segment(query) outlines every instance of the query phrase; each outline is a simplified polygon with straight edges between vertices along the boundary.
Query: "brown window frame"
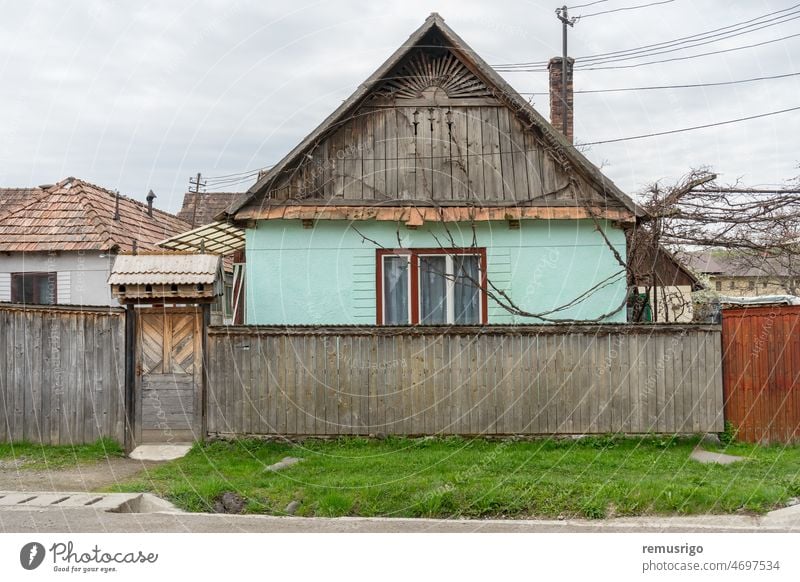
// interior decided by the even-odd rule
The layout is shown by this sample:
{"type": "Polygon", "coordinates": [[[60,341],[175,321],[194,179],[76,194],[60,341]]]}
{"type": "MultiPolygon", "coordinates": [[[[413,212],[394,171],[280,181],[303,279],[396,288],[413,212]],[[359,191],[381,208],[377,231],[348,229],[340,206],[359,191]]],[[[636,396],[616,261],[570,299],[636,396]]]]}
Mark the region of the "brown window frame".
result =
{"type": "Polygon", "coordinates": [[[11,300],[12,303],[17,303],[35,305],[56,305],[58,302],[58,296],[57,281],[58,277],[57,272],[10,272],[11,300]],[[46,303],[41,303],[41,297],[38,296],[38,286],[34,284],[34,301],[25,303],[24,298],[20,298],[17,294],[17,280],[23,278],[23,295],[24,293],[24,279],[29,278],[42,278],[46,278],[49,284],[52,280],[52,286],[51,301],[46,303]]]}
{"type": "MultiPolygon", "coordinates": [[[[410,294],[409,300],[410,306],[410,325],[420,325],[419,257],[429,255],[471,255],[479,257],[480,282],[480,322],[476,325],[484,325],[488,323],[487,266],[487,259],[486,248],[463,248],[443,249],[439,248],[381,249],[376,250],[376,319],[377,325],[383,325],[383,257],[388,256],[409,256],[410,274],[409,280],[410,294]]],[[[441,324],[445,325],[460,325],[458,324],[441,324]]]]}

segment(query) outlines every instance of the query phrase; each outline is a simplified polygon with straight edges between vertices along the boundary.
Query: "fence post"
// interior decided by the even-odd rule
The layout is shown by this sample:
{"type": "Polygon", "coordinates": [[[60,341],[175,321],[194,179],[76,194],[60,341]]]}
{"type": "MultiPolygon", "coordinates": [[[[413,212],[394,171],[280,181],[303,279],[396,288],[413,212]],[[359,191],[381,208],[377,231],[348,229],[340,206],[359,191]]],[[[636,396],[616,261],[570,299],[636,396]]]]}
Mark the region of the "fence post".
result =
{"type": "Polygon", "coordinates": [[[134,425],[135,403],[134,397],[135,385],[135,363],[136,343],[135,312],[134,305],[128,304],[125,308],[125,339],[124,343],[125,363],[125,395],[124,399],[125,405],[125,428],[124,447],[126,452],[130,452],[134,447],[135,443],[134,438],[134,425]]]}

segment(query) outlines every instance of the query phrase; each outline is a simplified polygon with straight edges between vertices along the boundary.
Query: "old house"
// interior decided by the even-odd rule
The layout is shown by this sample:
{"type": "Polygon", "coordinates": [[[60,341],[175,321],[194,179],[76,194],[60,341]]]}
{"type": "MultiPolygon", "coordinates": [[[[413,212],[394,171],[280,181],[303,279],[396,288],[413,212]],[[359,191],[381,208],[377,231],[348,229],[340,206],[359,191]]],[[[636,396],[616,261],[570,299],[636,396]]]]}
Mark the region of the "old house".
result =
{"type": "Polygon", "coordinates": [[[173,215],[153,208],[154,194],[145,204],[76,178],[68,178],[54,185],[28,189],[0,189],[0,301],[34,304],[117,305],[106,282],[116,253],[157,249],[156,242],[188,229],[189,225],[173,215]]]}
{"type": "MultiPolygon", "coordinates": [[[[245,322],[253,324],[461,324],[568,321],[625,321],[627,296],[625,231],[645,212],[571,145],[571,130],[564,137],[478,56],[438,15],[434,14],[348,99],[267,173],[219,218],[245,229],[247,274],[245,322]]],[[[560,92],[560,65],[551,68],[551,91],[560,92]]]]}
{"type": "Polygon", "coordinates": [[[769,258],[758,260],[748,257],[738,257],[731,252],[719,251],[715,252],[705,251],[688,254],[690,265],[695,271],[708,277],[713,289],[721,295],[733,297],[754,297],[766,295],[783,295],[790,294],[798,277],[787,264],[782,263],[779,259],[769,258]]]}
{"type": "Polygon", "coordinates": [[[681,260],[661,245],[642,243],[631,245],[629,240],[629,283],[632,288],[632,295],[636,299],[629,304],[628,321],[635,322],[690,323],[694,320],[695,311],[692,293],[704,289],[703,284],[681,260]]]}

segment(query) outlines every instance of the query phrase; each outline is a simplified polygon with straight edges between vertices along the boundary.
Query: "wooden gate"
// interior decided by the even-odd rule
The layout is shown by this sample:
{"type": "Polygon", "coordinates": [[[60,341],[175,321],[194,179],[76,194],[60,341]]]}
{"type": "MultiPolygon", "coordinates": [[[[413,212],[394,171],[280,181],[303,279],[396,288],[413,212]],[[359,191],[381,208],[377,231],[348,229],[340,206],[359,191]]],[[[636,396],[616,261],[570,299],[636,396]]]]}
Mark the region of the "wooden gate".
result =
{"type": "Polygon", "coordinates": [[[737,437],[748,442],[792,442],[800,439],[800,306],[770,306],[727,309],[723,310],[723,379],[726,421],[730,421],[738,431],[737,437]]]}
{"type": "Polygon", "coordinates": [[[136,444],[191,442],[202,439],[203,433],[202,361],[203,315],[202,306],[185,308],[153,308],[136,310],[136,353],[134,437],[136,444]]]}

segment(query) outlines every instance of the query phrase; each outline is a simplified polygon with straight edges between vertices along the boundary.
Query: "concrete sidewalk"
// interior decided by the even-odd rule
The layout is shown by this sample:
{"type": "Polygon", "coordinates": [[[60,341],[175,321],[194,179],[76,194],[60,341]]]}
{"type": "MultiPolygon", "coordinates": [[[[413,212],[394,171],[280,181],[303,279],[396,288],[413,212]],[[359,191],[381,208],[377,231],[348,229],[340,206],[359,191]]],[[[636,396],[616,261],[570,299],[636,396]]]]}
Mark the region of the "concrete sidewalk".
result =
{"type": "Polygon", "coordinates": [[[334,533],[361,532],[382,533],[431,532],[449,533],[502,532],[536,533],[579,532],[703,532],[800,532],[800,505],[772,512],[762,517],[740,516],[653,517],[600,520],[457,520],[366,518],[340,518],[336,519],[158,512],[150,513],[111,513],[89,508],[64,507],[60,509],[24,508],[11,508],[0,510],[0,531],[7,533],[60,532],[219,532],[334,533]]]}

